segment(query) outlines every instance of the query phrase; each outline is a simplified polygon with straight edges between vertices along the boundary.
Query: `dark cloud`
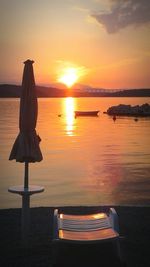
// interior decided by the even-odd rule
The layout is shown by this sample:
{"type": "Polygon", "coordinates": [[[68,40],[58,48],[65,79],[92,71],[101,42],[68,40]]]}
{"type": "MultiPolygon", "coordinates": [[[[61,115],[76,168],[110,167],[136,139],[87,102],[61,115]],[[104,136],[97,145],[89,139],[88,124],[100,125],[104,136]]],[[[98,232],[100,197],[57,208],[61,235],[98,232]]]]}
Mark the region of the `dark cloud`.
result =
{"type": "Polygon", "coordinates": [[[150,23],[150,0],[112,0],[111,2],[113,3],[111,7],[111,9],[109,13],[96,12],[92,15],[98,22],[104,26],[108,33],[114,33],[128,26],[132,25],[137,26],[141,26],[141,25],[150,23]]]}

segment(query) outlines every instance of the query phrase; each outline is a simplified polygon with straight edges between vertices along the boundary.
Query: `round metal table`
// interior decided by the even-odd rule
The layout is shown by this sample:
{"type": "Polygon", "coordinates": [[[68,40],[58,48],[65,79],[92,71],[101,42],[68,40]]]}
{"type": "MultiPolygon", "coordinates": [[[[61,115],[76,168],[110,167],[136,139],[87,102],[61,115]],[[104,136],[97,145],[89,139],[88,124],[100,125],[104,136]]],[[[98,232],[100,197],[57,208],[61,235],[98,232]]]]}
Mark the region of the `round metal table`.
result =
{"type": "Polygon", "coordinates": [[[43,192],[44,191],[44,187],[41,186],[31,185],[27,188],[21,185],[17,186],[13,186],[9,188],[8,187],[8,191],[12,193],[21,195],[22,197],[22,221],[21,225],[22,229],[22,240],[25,245],[27,244],[28,240],[29,233],[30,217],[30,196],[34,194],[43,192]]]}
{"type": "Polygon", "coordinates": [[[30,195],[43,192],[44,191],[44,187],[33,185],[32,185],[27,188],[25,188],[21,185],[17,186],[13,186],[9,188],[8,189],[9,192],[21,195],[23,196],[24,195],[30,195]]]}

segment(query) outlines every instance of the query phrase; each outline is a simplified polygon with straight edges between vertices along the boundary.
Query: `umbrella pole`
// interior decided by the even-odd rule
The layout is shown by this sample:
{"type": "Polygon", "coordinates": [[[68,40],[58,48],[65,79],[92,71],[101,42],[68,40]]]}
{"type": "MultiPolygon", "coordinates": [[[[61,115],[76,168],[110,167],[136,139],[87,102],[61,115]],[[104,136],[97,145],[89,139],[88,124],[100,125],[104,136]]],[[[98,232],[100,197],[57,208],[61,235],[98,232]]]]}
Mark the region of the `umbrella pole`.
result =
{"type": "Polygon", "coordinates": [[[29,167],[29,163],[27,162],[25,162],[25,171],[24,184],[24,188],[28,188],[28,181],[29,167]]]}
{"type": "Polygon", "coordinates": [[[29,167],[29,163],[27,162],[25,162],[25,169],[24,186],[24,191],[22,195],[22,240],[24,245],[27,246],[28,244],[29,231],[30,217],[30,193],[28,191],[28,179],[29,167]]]}
{"type": "Polygon", "coordinates": [[[23,243],[25,246],[28,245],[29,230],[30,218],[30,194],[29,196],[28,192],[24,192],[22,195],[22,239],[23,243]]]}

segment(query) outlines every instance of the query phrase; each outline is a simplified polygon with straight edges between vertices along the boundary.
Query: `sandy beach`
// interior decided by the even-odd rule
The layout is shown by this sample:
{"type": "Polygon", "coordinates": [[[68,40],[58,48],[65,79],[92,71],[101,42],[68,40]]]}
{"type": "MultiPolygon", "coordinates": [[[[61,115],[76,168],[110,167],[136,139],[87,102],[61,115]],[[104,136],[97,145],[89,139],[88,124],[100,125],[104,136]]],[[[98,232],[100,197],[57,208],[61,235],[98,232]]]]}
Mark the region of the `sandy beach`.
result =
{"type": "MultiPolygon", "coordinates": [[[[52,222],[54,207],[40,207],[38,208],[31,208],[31,223],[28,249],[23,248],[21,244],[21,209],[6,209],[0,210],[0,231],[1,243],[0,253],[1,257],[0,262],[3,267],[9,266],[28,267],[33,267],[40,266],[45,267],[52,266],[51,248],[52,234],[52,222]]],[[[121,249],[123,257],[126,261],[128,267],[146,267],[150,266],[149,244],[150,238],[150,207],[138,207],[116,206],[115,208],[119,216],[119,220],[121,240],[121,249]]],[[[97,212],[101,209],[98,207],[58,207],[63,211],[70,213],[87,213],[90,211],[97,212]]]]}

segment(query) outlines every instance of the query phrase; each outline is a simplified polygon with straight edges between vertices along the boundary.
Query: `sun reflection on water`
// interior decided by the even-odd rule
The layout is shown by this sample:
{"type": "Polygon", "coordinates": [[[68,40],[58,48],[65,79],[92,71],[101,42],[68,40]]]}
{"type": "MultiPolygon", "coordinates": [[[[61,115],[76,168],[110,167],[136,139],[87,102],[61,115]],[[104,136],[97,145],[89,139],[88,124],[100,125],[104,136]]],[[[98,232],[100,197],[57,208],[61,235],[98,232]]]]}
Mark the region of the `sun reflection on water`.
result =
{"type": "Polygon", "coordinates": [[[66,129],[67,135],[71,136],[73,135],[74,125],[75,115],[74,117],[75,103],[75,99],[71,97],[67,97],[69,98],[65,98],[65,105],[66,121],[66,129]]]}

